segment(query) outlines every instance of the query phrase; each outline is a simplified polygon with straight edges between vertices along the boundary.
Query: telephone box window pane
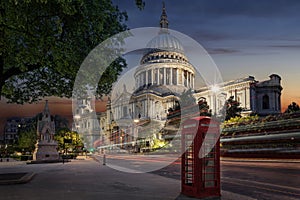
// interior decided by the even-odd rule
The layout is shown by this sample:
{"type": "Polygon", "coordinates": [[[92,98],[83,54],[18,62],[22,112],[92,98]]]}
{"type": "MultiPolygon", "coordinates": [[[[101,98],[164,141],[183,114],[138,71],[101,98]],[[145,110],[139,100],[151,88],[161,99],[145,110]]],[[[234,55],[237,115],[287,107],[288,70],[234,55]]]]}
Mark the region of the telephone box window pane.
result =
{"type": "Polygon", "coordinates": [[[204,179],[205,177],[205,181],[208,181],[215,180],[215,174],[213,173],[206,173],[204,179]]]}
{"type": "Polygon", "coordinates": [[[192,134],[186,133],[185,136],[185,141],[184,146],[186,150],[184,158],[185,160],[185,168],[184,166],[185,174],[184,176],[185,180],[185,184],[188,185],[192,185],[194,184],[193,175],[194,171],[193,166],[194,163],[193,150],[194,152],[193,145],[194,147],[193,143],[194,135],[192,134]]]}
{"type": "Polygon", "coordinates": [[[215,181],[205,181],[205,187],[215,187],[215,181]]]}
{"type": "Polygon", "coordinates": [[[209,167],[214,166],[215,166],[215,161],[213,160],[206,160],[206,166],[211,166],[209,167]]]}

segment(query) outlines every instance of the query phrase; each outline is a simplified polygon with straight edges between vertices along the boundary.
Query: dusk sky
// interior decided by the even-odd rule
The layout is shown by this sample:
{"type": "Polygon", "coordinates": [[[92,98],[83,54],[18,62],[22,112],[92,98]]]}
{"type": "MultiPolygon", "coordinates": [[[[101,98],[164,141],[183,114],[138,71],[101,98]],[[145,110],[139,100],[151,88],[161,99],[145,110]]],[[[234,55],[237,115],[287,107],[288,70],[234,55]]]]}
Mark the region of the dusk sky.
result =
{"type": "MultiPolygon", "coordinates": [[[[268,79],[268,76],[274,73],[281,76],[283,89],[282,94],[282,109],[284,109],[293,101],[300,103],[299,85],[300,81],[299,65],[300,61],[300,1],[296,0],[291,0],[287,1],[281,0],[262,0],[258,1],[252,0],[245,0],[241,1],[235,0],[217,0],[213,1],[205,0],[191,0],[187,1],[177,0],[165,0],[166,9],[169,22],[169,28],[180,32],[189,36],[201,44],[210,54],[220,71],[224,81],[246,77],[250,75],[255,77],[259,81],[268,79]]],[[[146,27],[158,27],[162,8],[162,1],[156,0],[146,0],[144,10],[139,10],[136,6],[133,0],[112,0],[123,11],[127,11],[128,15],[128,22],[126,23],[130,29],[146,27]]],[[[32,116],[41,111],[44,102],[40,102],[38,107],[34,106],[25,106],[7,105],[6,105],[3,99],[0,103],[1,114],[0,121],[9,116],[32,116]]],[[[52,114],[60,114],[71,117],[71,101],[67,101],[58,99],[50,99],[49,103],[52,114]]],[[[99,106],[98,111],[104,108],[99,106]]]]}
{"type": "MultiPolygon", "coordinates": [[[[165,2],[169,23],[169,28],[185,34],[189,36],[198,42],[206,49],[213,59],[220,71],[224,81],[246,77],[250,75],[255,77],[259,81],[267,80],[269,75],[275,73],[281,76],[283,89],[282,94],[282,105],[283,109],[293,101],[300,103],[300,98],[298,86],[300,82],[299,78],[300,74],[299,66],[300,60],[300,2],[296,0],[285,1],[283,0],[274,0],[270,1],[266,0],[254,1],[246,0],[242,1],[232,0],[220,1],[196,0],[192,0],[184,2],[179,0],[166,0],[165,2]]],[[[128,14],[128,25],[130,29],[144,27],[158,27],[162,8],[162,1],[154,1],[146,0],[145,9],[141,11],[136,8],[133,1],[114,0],[121,10],[126,10],[128,14]]]]}

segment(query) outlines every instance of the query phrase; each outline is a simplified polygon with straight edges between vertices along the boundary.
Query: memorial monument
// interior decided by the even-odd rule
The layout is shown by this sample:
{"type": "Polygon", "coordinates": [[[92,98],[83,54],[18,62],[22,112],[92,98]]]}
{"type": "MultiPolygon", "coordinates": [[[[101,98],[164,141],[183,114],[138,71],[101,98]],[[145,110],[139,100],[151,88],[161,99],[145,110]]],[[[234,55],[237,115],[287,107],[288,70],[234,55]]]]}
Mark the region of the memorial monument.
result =
{"type": "Polygon", "coordinates": [[[59,160],[59,154],[57,150],[58,145],[56,141],[54,140],[55,128],[55,123],[53,117],[51,117],[48,105],[48,101],[46,99],[46,103],[44,109],[44,110],[40,116],[39,115],[37,126],[37,142],[35,146],[35,150],[33,156],[33,160],[36,161],[52,161],[59,160]]]}

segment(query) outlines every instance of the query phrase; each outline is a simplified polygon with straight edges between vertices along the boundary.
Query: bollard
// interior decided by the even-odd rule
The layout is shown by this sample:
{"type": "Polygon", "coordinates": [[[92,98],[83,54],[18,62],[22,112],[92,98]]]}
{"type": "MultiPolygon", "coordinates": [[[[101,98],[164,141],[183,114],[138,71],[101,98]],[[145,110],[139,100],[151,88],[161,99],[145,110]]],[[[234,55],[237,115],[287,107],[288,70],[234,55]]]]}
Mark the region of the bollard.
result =
{"type": "Polygon", "coordinates": [[[6,161],[9,162],[9,158],[7,158],[6,161]]]}
{"type": "Polygon", "coordinates": [[[2,162],[3,161],[1,157],[0,162],[2,162]]]}
{"type": "Polygon", "coordinates": [[[106,155],[104,153],[103,158],[103,165],[106,165],[106,155]]]}

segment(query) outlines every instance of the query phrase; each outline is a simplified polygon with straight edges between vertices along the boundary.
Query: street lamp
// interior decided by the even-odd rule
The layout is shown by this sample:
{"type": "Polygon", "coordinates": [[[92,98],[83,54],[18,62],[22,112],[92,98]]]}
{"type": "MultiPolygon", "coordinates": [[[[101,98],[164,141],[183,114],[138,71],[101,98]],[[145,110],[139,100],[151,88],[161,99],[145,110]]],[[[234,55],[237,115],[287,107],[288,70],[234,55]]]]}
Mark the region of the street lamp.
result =
{"type": "Polygon", "coordinates": [[[137,147],[137,143],[138,133],[136,129],[136,124],[141,120],[137,119],[135,119],[133,120],[132,129],[133,137],[135,141],[135,144],[133,141],[133,146],[136,146],[134,147],[137,151],[138,150],[137,147]]]}
{"type": "Polygon", "coordinates": [[[217,105],[217,101],[216,97],[218,92],[219,92],[220,88],[218,85],[214,85],[211,87],[211,91],[213,92],[213,98],[214,104],[213,102],[214,106],[214,113],[215,117],[217,113],[217,107],[216,103],[217,105]]]}

